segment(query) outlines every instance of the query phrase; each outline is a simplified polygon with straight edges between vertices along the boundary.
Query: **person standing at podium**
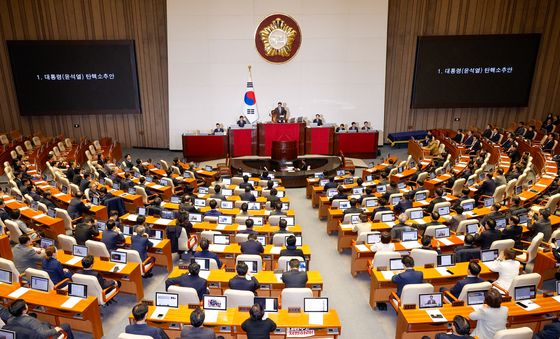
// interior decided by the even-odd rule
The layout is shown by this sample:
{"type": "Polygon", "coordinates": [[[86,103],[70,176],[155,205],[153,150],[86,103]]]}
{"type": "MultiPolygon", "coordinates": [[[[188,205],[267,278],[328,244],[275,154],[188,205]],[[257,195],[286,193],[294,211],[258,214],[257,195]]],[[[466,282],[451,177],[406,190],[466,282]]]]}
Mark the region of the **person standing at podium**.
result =
{"type": "Polygon", "coordinates": [[[317,125],[317,126],[321,126],[323,125],[323,121],[320,116],[320,114],[316,114],[315,116],[315,120],[314,118],[313,123],[317,125]]]}
{"type": "Polygon", "coordinates": [[[237,121],[238,122],[236,122],[239,127],[242,128],[247,124],[248,124],[248,122],[246,118],[242,115],[241,115],[237,121]]]}
{"type": "Polygon", "coordinates": [[[280,123],[284,123],[287,122],[287,111],[285,107],[283,107],[282,102],[278,102],[278,106],[272,111],[272,116],[276,115],[276,122],[280,123]]]}

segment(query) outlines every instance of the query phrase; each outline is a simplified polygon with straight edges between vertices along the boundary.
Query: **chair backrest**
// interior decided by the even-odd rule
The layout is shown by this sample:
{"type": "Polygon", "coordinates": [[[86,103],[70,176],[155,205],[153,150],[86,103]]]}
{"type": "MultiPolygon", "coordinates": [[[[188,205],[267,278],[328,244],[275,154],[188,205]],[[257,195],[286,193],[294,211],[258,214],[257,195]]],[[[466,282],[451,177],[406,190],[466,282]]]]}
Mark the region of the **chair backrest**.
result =
{"type": "Polygon", "coordinates": [[[73,245],[77,245],[76,239],[72,236],[67,235],[63,234],[59,234],[57,237],[58,243],[58,247],[65,251],[72,253],[73,249],[73,245]]]}
{"type": "Polygon", "coordinates": [[[380,236],[380,232],[378,231],[372,231],[370,232],[362,232],[358,234],[356,241],[357,244],[362,244],[366,242],[369,235],[376,234],[379,236],[380,236]]]}
{"type": "Polygon", "coordinates": [[[112,179],[106,177],[104,180],[105,184],[106,185],[110,187],[114,186],[113,185],[113,183],[112,179]]]}
{"type": "Polygon", "coordinates": [[[7,228],[10,233],[10,237],[9,235],[10,240],[15,242],[18,243],[19,239],[20,236],[24,234],[22,232],[19,228],[16,222],[6,219],[4,222],[7,228]]]}
{"type": "Polygon", "coordinates": [[[221,232],[217,231],[209,230],[205,230],[201,232],[201,240],[203,239],[207,239],[211,244],[213,243],[213,239],[215,234],[221,234],[221,232]]]}
{"type": "Polygon", "coordinates": [[[140,335],[124,333],[121,333],[118,337],[118,339],[153,339],[153,337],[151,336],[140,335]]]}
{"type": "Polygon", "coordinates": [[[0,269],[6,270],[11,272],[12,274],[12,280],[13,282],[17,282],[19,278],[18,278],[20,274],[15,265],[13,261],[0,257],[0,269]]]}
{"type": "Polygon", "coordinates": [[[285,245],[285,240],[288,236],[293,235],[295,235],[292,233],[282,233],[278,234],[274,234],[273,237],[273,241],[272,239],[273,246],[280,247],[281,247],[285,245]]]}
{"type": "Polygon", "coordinates": [[[457,227],[456,233],[458,234],[462,234],[466,233],[467,224],[468,225],[473,224],[477,224],[480,222],[476,219],[468,219],[466,220],[460,221],[457,227]]]}
{"type": "Polygon", "coordinates": [[[48,291],[51,291],[54,287],[54,285],[48,273],[45,271],[30,267],[26,269],[24,273],[27,281],[31,282],[31,277],[33,276],[48,279],[48,291]]]}
{"type": "Polygon", "coordinates": [[[204,216],[203,219],[204,222],[217,223],[218,221],[218,217],[216,216],[204,216]]]}
{"type": "Polygon", "coordinates": [[[417,178],[417,182],[421,181],[425,181],[429,174],[428,172],[423,172],[419,174],[417,178]]]}
{"type": "Polygon", "coordinates": [[[28,140],[27,139],[24,143],[24,145],[27,151],[32,151],[33,149],[32,143],[28,140]]]}
{"type": "Polygon", "coordinates": [[[72,221],[72,220],[67,211],[63,209],[59,208],[55,208],[56,216],[57,218],[61,218],[63,220],[65,228],[67,234],[73,230],[72,221]]]}
{"type": "Polygon", "coordinates": [[[313,291],[309,288],[284,288],[281,293],[281,297],[282,309],[295,308],[301,308],[303,311],[304,305],[304,298],[313,298],[313,291]]]}
{"type": "Polygon", "coordinates": [[[436,212],[440,209],[438,208],[446,207],[450,207],[451,205],[451,203],[446,201],[445,202],[441,202],[434,204],[433,212],[434,211],[436,212]]]}
{"type": "Polygon", "coordinates": [[[514,328],[501,330],[496,332],[493,339],[532,339],[533,337],[533,332],[531,328],[527,327],[523,327],[519,328],[514,328]]]}
{"type": "Polygon", "coordinates": [[[490,249],[497,249],[501,252],[505,251],[506,249],[510,249],[514,247],[515,243],[515,241],[511,239],[502,239],[504,240],[499,240],[493,241],[490,247],[490,249]]]}
{"type": "Polygon", "coordinates": [[[412,212],[416,211],[420,211],[424,210],[420,207],[416,207],[418,208],[410,208],[405,210],[404,213],[408,216],[406,217],[410,218],[412,212]]]}
{"type": "Polygon", "coordinates": [[[259,255],[241,254],[236,257],[236,265],[237,265],[239,261],[256,261],[257,263],[257,272],[263,271],[262,270],[262,257],[259,255]]]}
{"type": "Polygon", "coordinates": [[[347,199],[334,199],[331,204],[333,208],[340,208],[340,203],[343,202],[345,202],[349,200],[347,199]]]}
{"type": "Polygon", "coordinates": [[[378,211],[380,212],[376,212],[374,216],[374,221],[380,221],[382,217],[382,215],[387,214],[391,214],[394,212],[390,211],[378,211]]]}
{"type": "Polygon", "coordinates": [[[507,198],[511,198],[514,194],[514,189],[517,182],[517,180],[516,179],[512,179],[508,181],[506,185],[506,191],[505,193],[507,198]]]}
{"type": "Polygon", "coordinates": [[[368,201],[376,201],[379,199],[376,197],[365,197],[367,198],[363,198],[361,204],[362,207],[366,207],[368,205],[368,201]]]}
{"type": "Polygon", "coordinates": [[[237,233],[235,236],[235,242],[237,243],[241,243],[247,241],[248,239],[249,234],[237,233]]]}
{"type": "Polygon", "coordinates": [[[67,148],[72,148],[72,140],[69,138],[65,138],[65,140],[64,141],[67,148]]]}
{"type": "Polygon", "coordinates": [[[428,226],[425,230],[424,235],[432,237],[436,236],[435,235],[435,233],[436,229],[445,228],[447,228],[447,226],[443,225],[431,225],[433,226],[428,226]]]}
{"type": "Polygon", "coordinates": [[[505,194],[506,188],[506,184],[502,184],[504,185],[497,186],[493,196],[494,198],[494,202],[496,203],[500,203],[504,200],[506,196],[505,194]]]}
{"type": "Polygon", "coordinates": [[[185,229],[181,227],[181,231],[180,235],[178,239],[178,250],[183,251],[189,250],[188,249],[188,244],[187,246],[188,241],[188,237],[187,233],[185,229]]]}
{"type": "Polygon", "coordinates": [[[103,291],[96,277],[89,275],[87,275],[76,273],[72,277],[72,281],[76,283],[87,285],[87,292],[88,296],[92,296],[97,298],[99,304],[104,304],[103,299],[103,291]]]}
{"type": "Polygon", "coordinates": [[[282,256],[278,258],[278,265],[277,269],[283,271],[281,272],[285,272],[286,270],[287,264],[290,260],[294,259],[298,259],[300,261],[305,261],[305,259],[301,257],[297,256],[282,256]]]}
{"type": "Polygon", "coordinates": [[[557,229],[553,232],[552,232],[549,242],[553,242],[556,239],[560,239],[560,228],[558,229],[557,229]]]}
{"type": "Polygon", "coordinates": [[[255,294],[251,291],[239,290],[229,289],[224,290],[224,294],[227,298],[227,308],[249,307],[253,306],[255,294]]]}
{"type": "Polygon", "coordinates": [[[177,293],[179,296],[179,303],[182,305],[198,305],[200,302],[197,292],[194,288],[188,287],[184,287],[176,285],[172,285],[168,287],[168,292],[173,293],[177,293]]]}
{"type": "Polygon", "coordinates": [[[41,141],[39,137],[38,136],[34,136],[32,139],[33,142],[35,146],[39,146],[41,145],[41,141]]]}
{"type": "Polygon", "coordinates": [[[551,214],[554,214],[558,207],[558,204],[560,200],[560,192],[549,197],[547,202],[545,206],[545,208],[549,208],[551,214]]]}
{"type": "Polygon", "coordinates": [[[421,284],[409,284],[404,286],[401,293],[400,300],[400,305],[404,305],[411,304],[418,305],[419,301],[419,294],[428,294],[434,292],[434,288],[432,284],[426,283],[421,284]]]}
{"type": "Polygon", "coordinates": [[[458,300],[461,300],[467,302],[467,298],[468,292],[475,291],[487,291],[491,289],[493,285],[489,282],[485,281],[484,282],[469,284],[464,285],[458,298],[458,300]]]}
{"type": "Polygon", "coordinates": [[[236,216],[234,222],[235,223],[239,224],[240,225],[244,225],[246,220],[251,217],[249,216],[236,216]]]}
{"type": "Polygon", "coordinates": [[[144,204],[148,204],[148,197],[146,192],[144,188],[140,186],[134,186],[135,188],[136,194],[141,196],[144,204]]]}
{"type": "Polygon", "coordinates": [[[352,217],[358,216],[361,214],[359,213],[347,213],[349,214],[345,214],[342,221],[343,224],[351,224],[352,220],[352,217]]]}
{"type": "Polygon", "coordinates": [[[70,183],[69,187],[70,185],[71,194],[75,196],[79,191],[80,190],[78,185],[71,183],[70,183]]]}
{"type": "Polygon", "coordinates": [[[163,160],[160,160],[161,166],[163,170],[167,171],[169,169],[169,165],[168,165],[167,161],[163,160]]]}
{"type": "Polygon", "coordinates": [[[98,241],[90,240],[86,240],[85,244],[88,249],[88,254],[89,254],[96,257],[102,257],[109,258],[110,256],[109,252],[105,244],[105,243],[98,241]]]}
{"type": "Polygon", "coordinates": [[[513,279],[508,292],[510,296],[514,296],[515,287],[530,286],[532,285],[539,286],[541,279],[541,275],[537,273],[525,273],[527,274],[522,274],[517,276],[513,279]]]}
{"type": "Polygon", "coordinates": [[[537,256],[539,246],[540,246],[544,239],[544,234],[540,232],[531,240],[531,243],[527,249],[527,253],[528,258],[527,259],[527,263],[530,263],[534,261],[537,256]]]}
{"type": "Polygon", "coordinates": [[[398,252],[391,252],[387,251],[389,252],[382,252],[376,253],[373,259],[372,266],[375,267],[389,267],[390,259],[392,259],[401,258],[401,254],[398,252]]]}
{"type": "Polygon", "coordinates": [[[268,219],[268,223],[272,226],[278,226],[281,218],[287,216],[285,215],[270,215],[268,219]]]}
{"type": "Polygon", "coordinates": [[[414,260],[415,266],[423,266],[427,264],[432,264],[436,265],[437,263],[437,258],[438,254],[437,251],[433,250],[417,249],[413,249],[410,254],[411,256],[414,260]]]}

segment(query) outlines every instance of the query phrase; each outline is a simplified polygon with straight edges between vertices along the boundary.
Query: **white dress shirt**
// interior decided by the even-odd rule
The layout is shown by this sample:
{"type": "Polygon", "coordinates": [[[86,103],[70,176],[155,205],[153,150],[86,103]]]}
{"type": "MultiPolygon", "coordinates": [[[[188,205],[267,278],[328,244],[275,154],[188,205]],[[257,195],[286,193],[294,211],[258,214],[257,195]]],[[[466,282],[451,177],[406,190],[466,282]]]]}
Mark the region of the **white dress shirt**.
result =
{"type": "Polygon", "coordinates": [[[495,282],[499,286],[508,291],[514,278],[519,275],[520,262],[516,260],[494,260],[496,261],[484,263],[491,271],[499,273],[499,277],[495,282]]]}
{"type": "Polygon", "coordinates": [[[508,308],[504,306],[497,308],[492,308],[485,304],[484,306],[473,312],[469,315],[469,319],[478,321],[476,327],[471,334],[472,337],[476,336],[480,339],[493,339],[496,332],[501,330],[506,329],[506,325],[508,316],[508,308]]]}

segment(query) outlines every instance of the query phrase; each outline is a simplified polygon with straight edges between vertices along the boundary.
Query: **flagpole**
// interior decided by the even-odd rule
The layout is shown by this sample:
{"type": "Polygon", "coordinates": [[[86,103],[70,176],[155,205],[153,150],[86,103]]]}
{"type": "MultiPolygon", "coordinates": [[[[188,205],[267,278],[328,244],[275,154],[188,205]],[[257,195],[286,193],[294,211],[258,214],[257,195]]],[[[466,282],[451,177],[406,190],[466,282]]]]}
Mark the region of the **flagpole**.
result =
{"type": "MultiPolygon", "coordinates": [[[[250,65],[248,65],[248,70],[251,82],[253,83],[253,90],[256,94],[254,87],[254,82],[252,78],[252,73],[251,69],[253,67],[250,65]]],[[[258,100],[255,104],[256,108],[256,112],[259,112],[258,107],[258,100]]],[[[255,120],[255,123],[258,123],[258,120],[255,120]]],[[[259,115],[260,117],[260,114],[259,115]]]]}

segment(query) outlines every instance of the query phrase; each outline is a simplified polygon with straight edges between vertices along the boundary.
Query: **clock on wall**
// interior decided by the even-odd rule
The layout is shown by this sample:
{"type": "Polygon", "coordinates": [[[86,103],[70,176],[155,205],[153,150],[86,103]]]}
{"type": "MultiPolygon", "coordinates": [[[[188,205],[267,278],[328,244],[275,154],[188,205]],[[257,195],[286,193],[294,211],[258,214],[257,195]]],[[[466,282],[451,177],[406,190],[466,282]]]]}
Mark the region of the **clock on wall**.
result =
{"type": "Polygon", "coordinates": [[[262,20],[257,29],[255,35],[255,41],[256,49],[263,58],[272,63],[283,63],[289,61],[297,52],[301,44],[301,32],[299,27],[295,20],[288,16],[281,14],[273,14],[262,20]]]}

